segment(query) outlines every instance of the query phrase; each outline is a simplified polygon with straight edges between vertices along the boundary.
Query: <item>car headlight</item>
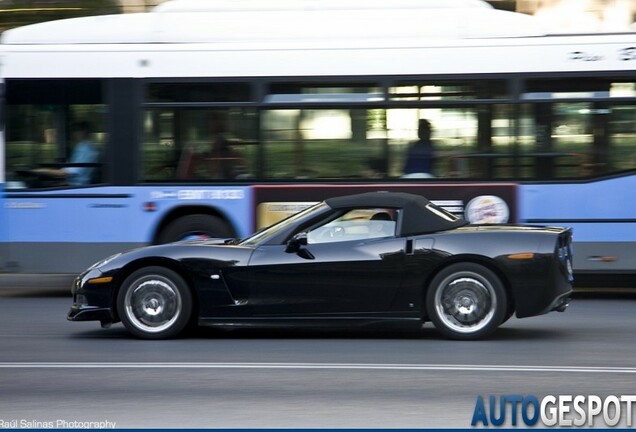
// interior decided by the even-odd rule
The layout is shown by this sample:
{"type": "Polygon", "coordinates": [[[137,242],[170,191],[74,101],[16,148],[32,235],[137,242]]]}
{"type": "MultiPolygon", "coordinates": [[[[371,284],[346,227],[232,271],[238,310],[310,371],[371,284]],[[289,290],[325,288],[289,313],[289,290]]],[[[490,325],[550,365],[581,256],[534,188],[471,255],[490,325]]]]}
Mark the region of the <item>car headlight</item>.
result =
{"type": "Polygon", "coordinates": [[[90,266],[87,270],[88,271],[99,268],[104,266],[111,261],[121,255],[121,253],[118,253],[101,260],[90,266]]]}

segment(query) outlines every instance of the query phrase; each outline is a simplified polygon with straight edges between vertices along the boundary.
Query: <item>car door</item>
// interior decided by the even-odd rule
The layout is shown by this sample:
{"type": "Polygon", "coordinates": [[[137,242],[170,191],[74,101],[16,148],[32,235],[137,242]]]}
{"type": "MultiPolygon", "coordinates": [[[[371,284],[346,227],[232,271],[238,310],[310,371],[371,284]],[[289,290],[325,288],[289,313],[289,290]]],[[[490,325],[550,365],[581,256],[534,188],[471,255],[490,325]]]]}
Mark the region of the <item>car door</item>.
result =
{"type": "Polygon", "coordinates": [[[250,282],[249,303],[254,316],[273,315],[295,316],[318,315],[360,315],[379,314],[389,310],[400,288],[404,264],[405,240],[394,236],[396,221],[372,221],[369,215],[376,209],[363,209],[362,213],[347,213],[342,217],[307,232],[307,244],[303,245],[296,251],[290,251],[287,245],[266,245],[257,248],[250,261],[250,282]],[[357,216],[347,221],[347,214],[357,216]],[[366,214],[365,218],[360,218],[360,214],[366,214]],[[386,231],[381,230],[383,224],[386,231]]]}

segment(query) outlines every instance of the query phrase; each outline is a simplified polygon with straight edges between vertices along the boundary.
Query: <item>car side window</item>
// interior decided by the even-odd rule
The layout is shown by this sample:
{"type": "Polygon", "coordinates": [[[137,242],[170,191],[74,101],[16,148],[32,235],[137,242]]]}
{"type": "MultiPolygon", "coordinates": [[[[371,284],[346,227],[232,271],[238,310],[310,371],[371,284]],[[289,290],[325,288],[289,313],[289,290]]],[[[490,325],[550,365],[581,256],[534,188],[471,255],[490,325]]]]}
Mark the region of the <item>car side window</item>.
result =
{"type": "Polygon", "coordinates": [[[308,244],[315,244],[390,237],[395,236],[397,216],[398,211],[394,209],[378,208],[367,208],[363,209],[353,209],[346,212],[341,216],[322,225],[311,229],[308,233],[307,240],[308,244]]]}

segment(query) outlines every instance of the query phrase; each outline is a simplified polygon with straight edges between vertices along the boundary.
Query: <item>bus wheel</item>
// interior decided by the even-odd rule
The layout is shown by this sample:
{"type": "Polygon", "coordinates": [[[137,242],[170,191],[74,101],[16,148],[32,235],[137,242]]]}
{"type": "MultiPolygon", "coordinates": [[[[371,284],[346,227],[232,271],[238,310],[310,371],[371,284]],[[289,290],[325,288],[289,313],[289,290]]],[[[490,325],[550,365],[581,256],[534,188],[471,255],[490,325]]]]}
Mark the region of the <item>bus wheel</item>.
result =
{"type": "Polygon", "coordinates": [[[500,279],[490,270],[478,264],[472,263],[456,263],[445,268],[434,278],[427,292],[426,299],[427,313],[437,329],[447,337],[460,340],[473,340],[485,337],[494,332],[503,321],[507,310],[507,299],[506,292],[500,279]]]}
{"type": "Polygon", "coordinates": [[[177,336],[187,327],[191,319],[193,308],[192,294],[183,278],[175,272],[163,267],[153,266],[140,269],[132,273],[124,282],[117,296],[118,315],[126,328],[134,336],[145,339],[165,339],[177,336]]]}
{"type": "Polygon", "coordinates": [[[218,217],[204,214],[194,214],[181,217],[169,223],[163,231],[159,234],[158,239],[159,244],[169,243],[178,241],[211,238],[226,238],[234,236],[233,230],[225,221],[218,217]]]}

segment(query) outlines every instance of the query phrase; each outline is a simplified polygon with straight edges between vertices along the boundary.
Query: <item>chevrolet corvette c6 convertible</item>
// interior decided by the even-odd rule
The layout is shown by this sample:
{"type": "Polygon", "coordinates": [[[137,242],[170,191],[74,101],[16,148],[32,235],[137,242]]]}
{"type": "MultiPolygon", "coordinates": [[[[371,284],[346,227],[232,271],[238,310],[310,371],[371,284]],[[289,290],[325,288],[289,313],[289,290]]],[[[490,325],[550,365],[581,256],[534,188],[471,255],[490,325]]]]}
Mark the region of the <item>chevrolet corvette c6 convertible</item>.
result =
{"type": "Polygon", "coordinates": [[[104,327],[120,321],[131,334],[140,338],[160,339],[178,336],[191,326],[243,327],[254,326],[320,327],[386,325],[420,326],[429,320],[447,338],[467,340],[483,338],[491,334],[512,315],[522,318],[565,309],[572,290],[571,230],[565,228],[501,225],[471,225],[421,196],[403,193],[372,192],[328,199],[244,239],[209,239],[146,247],[110,257],[92,266],[76,278],[72,287],[73,303],[67,319],[75,321],[99,320],[104,327]]]}

